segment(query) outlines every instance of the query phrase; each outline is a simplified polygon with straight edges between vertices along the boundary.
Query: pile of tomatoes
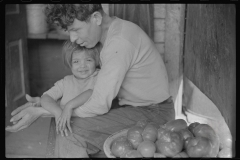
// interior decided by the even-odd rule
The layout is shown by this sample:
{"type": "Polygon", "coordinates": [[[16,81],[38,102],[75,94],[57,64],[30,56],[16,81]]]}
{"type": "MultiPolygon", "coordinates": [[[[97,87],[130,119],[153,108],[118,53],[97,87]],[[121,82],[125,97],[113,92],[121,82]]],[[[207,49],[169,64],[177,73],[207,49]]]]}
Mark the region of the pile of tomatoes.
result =
{"type": "Polygon", "coordinates": [[[188,126],[185,120],[181,119],[177,119],[170,121],[163,125],[159,125],[155,123],[151,122],[144,121],[139,121],[127,131],[127,135],[116,138],[112,143],[110,150],[115,157],[126,158],[138,158],[145,157],[149,158],[152,157],[156,158],[173,157],[183,157],[181,158],[190,157],[217,157],[219,150],[219,139],[217,135],[213,129],[207,124],[201,124],[197,122],[193,123],[188,126]]]}

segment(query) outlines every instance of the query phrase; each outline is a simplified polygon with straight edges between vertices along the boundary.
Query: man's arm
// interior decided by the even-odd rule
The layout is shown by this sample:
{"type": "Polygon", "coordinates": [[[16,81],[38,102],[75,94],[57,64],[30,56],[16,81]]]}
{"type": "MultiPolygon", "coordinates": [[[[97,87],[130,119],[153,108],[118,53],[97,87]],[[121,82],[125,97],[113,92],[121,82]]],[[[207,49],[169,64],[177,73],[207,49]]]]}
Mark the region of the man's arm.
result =
{"type": "MultiPolygon", "coordinates": [[[[38,107],[40,108],[40,111],[39,111],[42,117],[54,117],[54,115],[42,107],[38,107]]],[[[79,116],[74,113],[76,112],[72,112],[72,117],[77,117],[79,116]]]]}
{"type": "MultiPolygon", "coordinates": [[[[10,122],[14,122],[12,126],[8,126],[6,127],[6,131],[12,132],[16,132],[28,127],[29,126],[37,119],[42,116],[43,117],[54,117],[54,115],[42,107],[40,105],[40,97],[32,97],[28,95],[26,95],[26,98],[28,102],[14,110],[11,114],[13,116],[10,121],[10,122]],[[33,106],[33,104],[37,104],[37,106],[33,106]]],[[[77,116],[77,115],[73,112],[72,116],[78,117],[77,116]]]]}
{"type": "Polygon", "coordinates": [[[94,90],[90,89],[86,91],[85,91],[73,99],[69,101],[66,105],[66,107],[68,107],[72,109],[74,109],[82,105],[91,97],[93,91],[94,90]]]}
{"type": "Polygon", "coordinates": [[[39,107],[34,107],[31,105],[33,104],[28,102],[24,105],[18,108],[18,112],[14,115],[13,116],[10,121],[14,123],[13,124],[12,126],[8,126],[6,127],[6,131],[12,132],[16,132],[28,127],[29,126],[37,119],[41,116],[44,115],[50,117],[48,116],[52,116],[52,114],[44,109],[45,108],[39,107]]]}
{"type": "Polygon", "coordinates": [[[93,91],[92,95],[87,102],[82,105],[82,106],[75,109],[75,113],[80,117],[92,117],[97,115],[101,115],[106,113],[110,110],[112,101],[118,93],[126,74],[130,67],[132,62],[133,56],[133,52],[134,50],[132,44],[127,41],[120,39],[115,39],[111,42],[107,44],[109,45],[103,48],[105,48],[102,52],[102,65],[101,69],[98,74],[98,75],[93,91]]]}

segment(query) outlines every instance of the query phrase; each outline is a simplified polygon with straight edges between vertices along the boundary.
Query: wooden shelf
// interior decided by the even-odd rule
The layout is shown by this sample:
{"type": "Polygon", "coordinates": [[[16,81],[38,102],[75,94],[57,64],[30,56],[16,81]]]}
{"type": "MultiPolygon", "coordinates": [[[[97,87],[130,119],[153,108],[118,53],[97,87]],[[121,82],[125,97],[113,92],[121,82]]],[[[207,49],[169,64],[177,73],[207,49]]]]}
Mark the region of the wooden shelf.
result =
{"type": "Polygon", "coordinates": [[[44,34],[28,34],[28,38],[31,39],[46,39],[47,38],[47,34],[43,33],[44,34]]]}
{"type": "Polygon", "coordinates": [[[51,31],[51,32],[39,34],[28,34],[28,38],[31,39],[56,39],[65,40],[69,39],[69,35],[65,34],[60,34],[59,32],[55,31],[51,31]]]}

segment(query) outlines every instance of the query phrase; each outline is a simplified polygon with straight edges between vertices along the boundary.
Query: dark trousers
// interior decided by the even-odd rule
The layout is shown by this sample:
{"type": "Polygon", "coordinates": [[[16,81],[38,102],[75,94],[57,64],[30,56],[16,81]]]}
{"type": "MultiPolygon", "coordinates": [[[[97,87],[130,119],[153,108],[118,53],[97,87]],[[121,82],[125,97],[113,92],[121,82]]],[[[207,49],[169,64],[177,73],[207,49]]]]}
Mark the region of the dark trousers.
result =
{"type": "Polygon", "coordinates": [[[72,120],[73,122],[71,126],[73,131],[73,133],[66,137],[62,137],[59,133],[56,139],[55,153],[55,157],[65,158],[79,158],[88,157],[88,155],[95,154],[103,150],[103,145],[105,140],[112,134],[116,132],[130,127],[136,124],[137,121],[142,120],[147,120],[156,123],[160,125],[165,123],[168,121],[175,119],[175,115],[174,104],[171,98],[161,103],[149,106],[134,107],[132,106],[119,106],[117,102],[113,101],[112,105],[112,109],[107,113],[103,115],[94,117],[85,118],[73,117],[72,120]]]}

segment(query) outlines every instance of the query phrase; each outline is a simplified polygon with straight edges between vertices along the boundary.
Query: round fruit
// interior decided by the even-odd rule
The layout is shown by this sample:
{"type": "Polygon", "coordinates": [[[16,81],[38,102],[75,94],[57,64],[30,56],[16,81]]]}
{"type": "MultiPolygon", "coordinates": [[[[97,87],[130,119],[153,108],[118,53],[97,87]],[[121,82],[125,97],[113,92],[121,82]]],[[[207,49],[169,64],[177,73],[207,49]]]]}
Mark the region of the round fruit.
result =
{"type": "Polygon", "coordinates": [[[143,128],[139,126],[134,126],[130,128],[127,133],[127,138],[128,140],[132,145],[134,149],[137,149],[138,146],[143,140],[142,136],[143,128]]]}
{"type": "Polygon", "coordinates": [[[155,142],[157,140],[158,132],[157,128],[153,125],[152,124],[148,124],[144,129],[142,133],[142,136],[143,140],[149,140],[155,142]]]}
{"type": "Polygon", "coordinates": [[[204,156],[208,157],[217,157],[218,151],[219,153],[220,141],[218,135],[217,135],[213,129],[214,128],[212,128],[207,124],[199,124],[194,128],[192,129],[193,135],[196,137],[203,137],[208,139],[210,143],[210,147],[211,146],[208,151],[207,155],[204,156]]]}
{"type": "Polygon", "coordinates": [[[193,134],[187,129],[189,128],[186,128],[179,131],[180,132],[184,142],[184,148],[186,148],[186,146],[189,141],[188,137],[189,139],[189,137],[193,137],[193,134]]]}
{"type": "Polygon", "coordinates": [[[174,131],[176,132],[182,130],[180,129],[184,129],[188,127],[186,121],[182,119],[174,119],[176,120],[172,120],[164,124],[163,127],[164,128],[167,130],[174,131]]]}
{"type": "Polygon", "coordinates": [[[160,139],[162,136],[166,131],[166,129],[164,129],[161,125],[158,130],[158,134],[157,139],[160,139]]]}
{"type": "Polygon", "coordinates": [[[176,132],[172,132],[168,130],[164,130],[159,134],[158,139],[156,142],[157,151],[163,154],[168,157],[173,157],[177,154],[181,152],[183,148],[183,140],[180,134],[181,133],[176,132]]]}
{"type": "Polygon", "coordinates": [[[187,129],[189,128],[184,128],[186,129],[183,129],[179,131],[181,134],[183,138],[183,140],[185,140],[189,137],[193,137],[193,134],[187,129]]]}
{"type": "Polygon", "coordinates": [[[156,128],[158,128],[163,125],[160,125],[154,122],[150,122],[147,124],[154,126],[156,128]]]}
{"type": "Polygon", "coordinates": [[[211,149],[211,145],[209,140],[207,138],[203,137],[191,137],[193,138],[188,138],[190,139],[186,147],[186,151],[190,158],[191,157],[206,157],[211,149]]]}
{"type": "Polygon", "coordinates": [[[192,133],[193,133],[193,129],[201,123],[197,122],[193,122],[195,123],[191,123],[188,127],[189,131],[192,133]]]}
{"type": "Polygon", "coordinates": [[[136,125],[137,126],[141,126],[139,127],[146,128],[144,127],[148,124],[148,120],[141,120],[137,122],[136,125]]]}
{"type": "Polygon", "coordinates": [[[182,152],[178,153],[178,154],[173,157],[175,158],[189,158],[189,157],[186,152],[182,152]]]}
{"type": "Polygon", "coordinates": [[[111,147],[111,151],[114,156],[119,157],[123,154],[129,151],[129,150],[133,150],[133,148],[131,144],[127,139],[126,136],[122,136],[118,138],[113,141],[111,147]]]}
{"type": "Polygon", "coordinates": [[[160,153],[154,153],[154,158],[166,158],[166,156],[160,153]]]}
{"type": "Polygon", "coordinates": [[[147,140],[145,141],[144,141],[141,143],[139,145],[137,149],[142,155],[144,157],[153,157],[155,152],[156,152],[156,146],[154,142],[147,140]]]}
{"type": "Polygon", "coordinates": [[[139,151],[137,150],[131,150],[127,152],[120,157],[121,158],[142,158],[143,157],[139,151]]]}

